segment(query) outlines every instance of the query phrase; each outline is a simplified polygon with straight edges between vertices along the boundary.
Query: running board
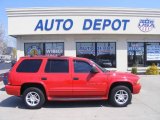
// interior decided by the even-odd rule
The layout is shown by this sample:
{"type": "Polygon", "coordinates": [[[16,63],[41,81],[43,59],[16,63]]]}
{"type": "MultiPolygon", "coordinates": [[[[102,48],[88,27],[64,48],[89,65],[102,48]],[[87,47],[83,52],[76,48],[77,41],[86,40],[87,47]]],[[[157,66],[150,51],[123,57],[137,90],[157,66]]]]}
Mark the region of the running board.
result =
{"type": "Polygon", "coordinates": [[[48,100],[55,101],[83,101],[96,100],[107,100],[107,98],[103,97],[98,97],[96,98],[48,98],[48,100]]]}

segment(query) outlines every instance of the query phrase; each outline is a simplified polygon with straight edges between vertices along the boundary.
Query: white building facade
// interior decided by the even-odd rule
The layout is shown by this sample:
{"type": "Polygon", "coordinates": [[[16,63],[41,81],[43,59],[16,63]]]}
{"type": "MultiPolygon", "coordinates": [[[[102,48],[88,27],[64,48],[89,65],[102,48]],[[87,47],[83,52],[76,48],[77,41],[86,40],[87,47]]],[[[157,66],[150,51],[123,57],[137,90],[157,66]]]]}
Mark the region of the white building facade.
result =
{"type": "Polygon", "coordinates": [[[135,9],[113,8],[27,8],[23,9],[7,9],[8,19],[8,34],[17,38],[17,57],[18,59],[23,56],[34,55],[56,55],[73,56],[89,58],[105,68],[122,71],[126,71],[130,70],[133,66],[137,66],[139,70],[144,69],[153,63],[160,66],[160,10],[154,9],[135,9]]]}

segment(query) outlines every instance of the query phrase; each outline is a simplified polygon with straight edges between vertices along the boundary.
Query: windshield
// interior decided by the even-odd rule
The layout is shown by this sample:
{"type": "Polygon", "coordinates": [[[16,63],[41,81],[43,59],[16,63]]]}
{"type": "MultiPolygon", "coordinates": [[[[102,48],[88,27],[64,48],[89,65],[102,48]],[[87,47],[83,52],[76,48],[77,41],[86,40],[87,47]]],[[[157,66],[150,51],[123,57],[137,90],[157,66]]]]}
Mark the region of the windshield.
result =
{"type": "Polygon", "coordinates": [[[101,66],[94,62],[95,61],[90,60],[93,64],[97,66],[102,72],[106,72],[110,70],[106,70],[106,69],[101,67],[101,66]]]}

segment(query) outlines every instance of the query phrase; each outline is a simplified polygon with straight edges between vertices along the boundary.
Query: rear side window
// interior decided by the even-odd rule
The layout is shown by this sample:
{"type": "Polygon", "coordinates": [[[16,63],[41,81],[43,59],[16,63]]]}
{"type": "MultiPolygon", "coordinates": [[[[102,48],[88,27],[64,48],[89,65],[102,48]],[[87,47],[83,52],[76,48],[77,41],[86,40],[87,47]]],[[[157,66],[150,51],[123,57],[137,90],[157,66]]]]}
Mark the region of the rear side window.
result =
{"type": "Polygon", "coordinates": [[[74,61],[74,72],[77,73],[89,73],[91,71],[92,67],[89,63],[83,61],[75,60],[74,61]]]}
{"type": "Polygon", "coordinates": [[[46,69],[45,67],[45,72],[50,73],[68,73],[69,71],[69,65],[68,60],[59,60],[55,59],[57,60],[49,59],[47,62],[46,69]]]}
{"type": "Polygon", "coordinates": [[[40,59],[30,59],[26,60],[23,60],[19,65],[16,71],[18,72],[22,72],[33,73],[38,72],[39,69],[42,62],[42,60],[40,59]]]}

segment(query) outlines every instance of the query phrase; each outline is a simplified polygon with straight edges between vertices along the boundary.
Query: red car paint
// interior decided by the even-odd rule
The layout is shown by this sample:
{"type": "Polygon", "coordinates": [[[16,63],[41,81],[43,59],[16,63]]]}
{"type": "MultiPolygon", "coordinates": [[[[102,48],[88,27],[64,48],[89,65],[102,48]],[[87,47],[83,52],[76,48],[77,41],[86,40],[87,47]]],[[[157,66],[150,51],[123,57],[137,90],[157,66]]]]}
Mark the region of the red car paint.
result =
{"type": "Polygon", "coordinates": [[[6,92],[11,95],[20,96],[23,94],[22,87],[25,83],[29,86],[36,84],[43,86],[46,95],[46,99],[51,100],[82,100],[105,100],[109,98],[109,94],[113,84],[118,84],[123,85],[130,85],[130,89],[133,94],[136,94],[140,92],[141,86],[139,82],[138,83],[139,78],[138,76],[130,73],[116,72],[109,71],[105,72],[104,72],[90,60],[84,58],[70,57],[55,57],[41,56],[37,56],[35,57],[22,57],[13,67],[9,73],[8,78],[8,83],[5,88],[6,88],[6,92]],[[69,61],[69,73],[46,73],[44,72],[46,64],[48,59],[64,59],[69,61]],[[16,72],[16,70],[19,65],[22,61],[27,59],[41,59],[42,61],[41,65],[37,73],[22,73],[16,72]],[[76,60],[84,61],[95,67],[98,71],[98,73],[75,73],[74,70],[74,65],[73,61],[76,60]],[[45,78],[48,80],[43,80],[41,79],[45,78]]]}

